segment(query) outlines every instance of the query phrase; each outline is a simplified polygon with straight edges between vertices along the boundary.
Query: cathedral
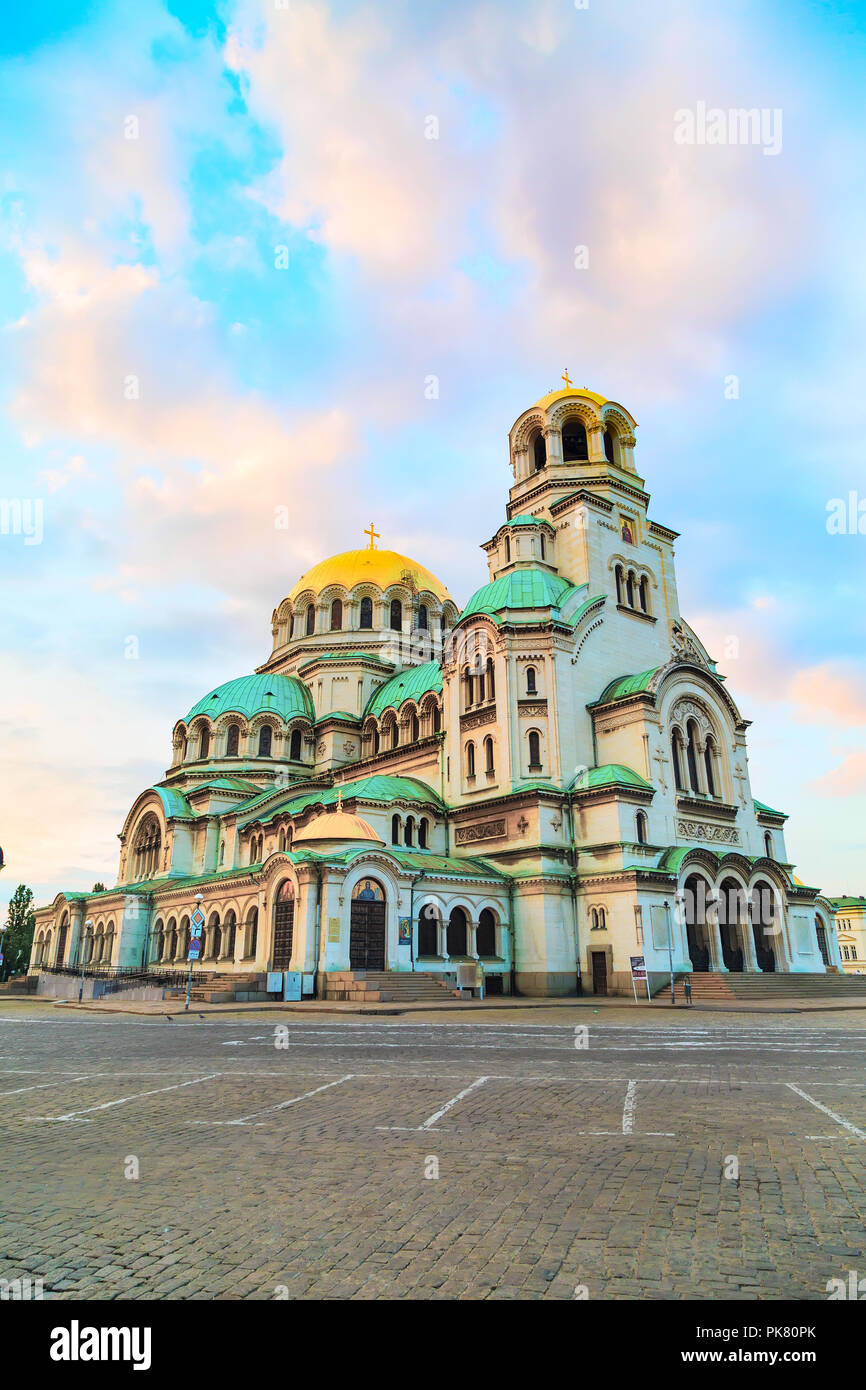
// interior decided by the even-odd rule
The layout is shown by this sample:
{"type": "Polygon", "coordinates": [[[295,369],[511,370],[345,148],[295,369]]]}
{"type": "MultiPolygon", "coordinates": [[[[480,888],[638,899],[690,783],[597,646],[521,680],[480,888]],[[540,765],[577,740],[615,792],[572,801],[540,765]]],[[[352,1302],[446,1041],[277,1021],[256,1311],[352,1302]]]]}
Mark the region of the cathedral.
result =
{"type": "Polygon", "coordinates": [[[503,519],[483,543],[489,577],[460,609],[439,577],[416,561],[383,547],[372,524],[362,547],[323,561],[304,574],[273,610],[271,652],[258,668],[203,694],[174,725],[167,773],[136,798],[121,829],[117,883],[98,894],[63,893],[37,913],[31,969],[89,967],[183,977],[196,905],[204,916],[197,971],[209,972],[239,998],[260,996],[277,972],[294,972],[308,997],[352,998],[368,979],[453,985],[460,964],[480,962],[488,992],[521,995],[632,994],[634,975],[656,991],[674,973],[694,976],[838,971],[840,963],[831,903],[795,877],[785,849],[785,814],[754,797],[749,775],[746,720],[717,665],[680,613],[674,557],[677,532],[649,517],[649,495],[635,462],[635,421],[623,405],[567,381],[564,389],[543,396],[515,420],[508,442],[512,479],[503,519]]]}

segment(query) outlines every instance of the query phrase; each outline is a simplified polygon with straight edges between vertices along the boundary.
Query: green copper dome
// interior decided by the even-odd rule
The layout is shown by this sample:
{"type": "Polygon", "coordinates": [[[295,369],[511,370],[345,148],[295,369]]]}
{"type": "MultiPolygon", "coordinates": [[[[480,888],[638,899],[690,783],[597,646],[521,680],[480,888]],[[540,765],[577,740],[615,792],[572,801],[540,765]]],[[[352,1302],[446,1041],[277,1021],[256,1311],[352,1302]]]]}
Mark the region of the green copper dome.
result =
{"type": "Polygon", "coordinates": [[[312,697],[306,685],[298,679],[281,674],[254,674],[226,682],[199,700],[191,709],[186,717],[186,723],[203,714],[215,719],[225,712],[236,712],[249,719],[261,712],[271,711],[284,720],[300,715],[313,718],[315,713],[312,697]]]}
{"type": "Polygon", "coordinates": [[[560,576],[546,570],[531,568],[512,570],[479,589],[470,599],[460,616],[460,621],[478,613],[496,615],[505,610],[549,608],[560,608],[568,596],[575,591],[575,586],[560,576]]]}

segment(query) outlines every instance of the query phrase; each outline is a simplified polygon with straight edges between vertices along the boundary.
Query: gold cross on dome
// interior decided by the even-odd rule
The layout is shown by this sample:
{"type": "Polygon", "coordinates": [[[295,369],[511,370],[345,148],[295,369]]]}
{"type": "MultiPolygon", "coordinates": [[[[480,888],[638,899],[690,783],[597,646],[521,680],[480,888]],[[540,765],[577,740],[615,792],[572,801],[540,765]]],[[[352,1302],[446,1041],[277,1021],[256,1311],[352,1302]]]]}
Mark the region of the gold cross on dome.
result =
{"type": "Polygon", "coordinates": [[[370,528],[364,530],[364,534],[370,538],[369,550],[375,550],[375,539],[381,538],[380,533],[375,532],[374,525],[372,522],[370,528]]]}
{"type": "Polygon", "coordinates": [[[573,384],[569,377],[567,368],[561,378],[565,383],[566,389],[569,389],[572,384],[573,384]]]}

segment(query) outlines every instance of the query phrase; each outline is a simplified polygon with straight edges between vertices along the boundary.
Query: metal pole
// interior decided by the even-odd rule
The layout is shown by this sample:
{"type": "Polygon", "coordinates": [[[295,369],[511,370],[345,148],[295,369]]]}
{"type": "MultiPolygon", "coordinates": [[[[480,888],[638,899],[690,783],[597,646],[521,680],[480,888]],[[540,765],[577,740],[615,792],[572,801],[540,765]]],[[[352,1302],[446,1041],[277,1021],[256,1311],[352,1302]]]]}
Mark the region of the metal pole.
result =
{"type": "Polygon", "coordinates": [[[86,920],[80,939],[79,947],[81,968],[79,989],[78,1002],[82,1003],[83,993],[85,956],[86,928],[92,927],[93,923],[91,918],[86,920]]]}
{"type": "MultiPolygon", "coordinates": [[[[193,962],[192,956],[190,952],[189,957],[189,965],[187,987],[185,1003],[185,1011],[189,1011],[191,991],[191,982],[193,962]]],[[[201,892],[195,895],[196,904],[199,908],[204,896],[201,892]]],[[[194,939],[191,933],[191,940],[194,939]]]]}
{"type": "Polygon", "coordinates": [[[672,938],[672,926],[669,902],[665,899],[664,903],[668,928],[668,943],[671,997],[672,1006],[675,1006],[675,991],[673,965],[672,938]]]}

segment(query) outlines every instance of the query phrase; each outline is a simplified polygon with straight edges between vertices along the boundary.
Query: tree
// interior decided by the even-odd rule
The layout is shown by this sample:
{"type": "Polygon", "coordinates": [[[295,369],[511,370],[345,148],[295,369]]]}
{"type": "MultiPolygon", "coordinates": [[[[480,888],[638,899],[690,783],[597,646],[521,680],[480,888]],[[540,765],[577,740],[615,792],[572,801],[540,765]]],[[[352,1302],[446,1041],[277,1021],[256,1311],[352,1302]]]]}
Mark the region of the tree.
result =
{"type": "Polygon", "coordinates": [[[92,892],[95,893],[102,893],[106,891],[104,883],[98,881],[93,885],[92,892]]]}
{"type": "Polygon", "coordinates": [[[10,900],[6,922],[7,929],[3,934],[3,963],[0,969],[0,979],[4,979],[26,968],[30,957],[35,926],[35,912],[33,908],[33,891],[23,884],[19,884],[10,900]]]}

